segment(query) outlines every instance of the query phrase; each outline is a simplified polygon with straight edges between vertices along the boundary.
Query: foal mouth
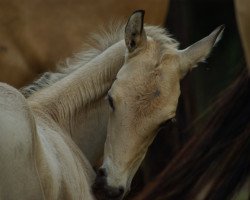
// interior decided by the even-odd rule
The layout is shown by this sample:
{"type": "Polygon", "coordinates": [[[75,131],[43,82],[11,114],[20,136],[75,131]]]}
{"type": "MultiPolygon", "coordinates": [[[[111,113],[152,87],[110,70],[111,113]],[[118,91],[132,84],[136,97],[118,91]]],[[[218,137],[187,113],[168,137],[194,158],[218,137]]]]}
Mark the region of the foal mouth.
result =
{"type": "Polygon", "coordinates": [[[108,186],[107,181],[107,174],[105,169],[102,168],[97,171],[97,175],[94,183],[92,186],[92,191],[97,200],[120,200],[123,198],[124,194],[124,188],[122,187],[114,187],[108,186]]]}

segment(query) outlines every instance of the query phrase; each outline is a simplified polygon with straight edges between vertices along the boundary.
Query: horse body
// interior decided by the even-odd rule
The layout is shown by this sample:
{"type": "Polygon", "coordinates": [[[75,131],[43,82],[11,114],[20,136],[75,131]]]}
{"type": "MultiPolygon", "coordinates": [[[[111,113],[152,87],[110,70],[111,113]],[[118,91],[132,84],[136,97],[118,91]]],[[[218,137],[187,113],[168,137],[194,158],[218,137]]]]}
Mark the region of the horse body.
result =
{"type": "Polygon", "coordinates": [[[63,60],[75,52],[79,51],[82,47],[82,41],[86,40],[86,36],[96,30],[97,24],[104,24],[108,21],[114,19],[123,19],[122,17],[128,15],[134,7],[141,7],[147,10],[152,15],[148,18],[148,22],[152,24],[164,24],[168,7],[168,0],[162,0],[158,1],[150,0],[134,0],[132,4],[126,1],[121,1],[118,7],[115,0],[104,1],[100,0],[95,1],[95,4],[88,0],[75,0],[72,4],[66,0],[62,0],[58,3],[53,0],[24,0],[21,5],[19,0],[1,0],[0,15],[0,40],[4,41],[0,47],[0,64],[1,68],[0,81],[5,82],[16,87],[20,87],[34,79],[39,73],[49,70],[54,70],[55,64],[59,60],[63,60]],[[116,7],[111,14],[110,10],[111,7],[116,7]]]}

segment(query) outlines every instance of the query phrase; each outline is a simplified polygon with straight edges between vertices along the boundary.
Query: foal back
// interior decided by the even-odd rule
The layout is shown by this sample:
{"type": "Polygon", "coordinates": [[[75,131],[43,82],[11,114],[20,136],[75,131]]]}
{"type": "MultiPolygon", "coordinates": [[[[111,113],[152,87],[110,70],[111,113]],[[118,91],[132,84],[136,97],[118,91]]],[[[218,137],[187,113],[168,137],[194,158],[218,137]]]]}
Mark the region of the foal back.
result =
{"type": "Polygon", "coordinates": [[[25,199],[29,200],[36,199],[44,199],[38,175],[34,158],[34,146],[32,141],[34,141],[35,125],[34,120],[24,97],[15,89],[5,84],[0,83],[0,164],[0,199],[10,199],[8,200],[17,199],[25,199]]]}

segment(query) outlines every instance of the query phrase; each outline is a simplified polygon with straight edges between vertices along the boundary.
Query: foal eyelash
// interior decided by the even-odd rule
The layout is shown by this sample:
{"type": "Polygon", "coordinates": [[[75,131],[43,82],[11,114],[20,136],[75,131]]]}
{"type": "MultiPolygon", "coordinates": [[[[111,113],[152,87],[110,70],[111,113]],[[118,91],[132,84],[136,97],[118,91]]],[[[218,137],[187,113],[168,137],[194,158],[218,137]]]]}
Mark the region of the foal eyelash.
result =
{"type": "Polygon", "coordinates": [[[108,96],[108,99],[110,107],[114,110],[114,105],[113,100],[111,96],[108,96]]]}
{"type": "Polygon", "coordinates": [[[112,109],[113,111],[115,109],[114,106],[113,98],[108,94],[104,97],[106,98],[104,99],[108,101],[109,105],[112,109]]]}

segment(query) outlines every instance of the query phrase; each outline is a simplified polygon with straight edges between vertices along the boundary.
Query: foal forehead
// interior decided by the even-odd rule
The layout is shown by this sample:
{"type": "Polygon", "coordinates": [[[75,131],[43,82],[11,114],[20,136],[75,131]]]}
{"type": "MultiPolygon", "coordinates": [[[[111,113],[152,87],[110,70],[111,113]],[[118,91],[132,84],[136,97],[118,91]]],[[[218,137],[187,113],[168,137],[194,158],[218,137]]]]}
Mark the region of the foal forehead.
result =
{"type": "Polygon", "coordinates": [[[138,76],[138,72],[140,77],[146,76],[155,69],[155,68],[163,63],[165,59],[163,58],[167,55],[166,54],[159,43],[152,39],[152,38],[148,37],[147,44],[139,51],[133,54],[127,54],[126,57],[124,66],[121,69],[118,73],[117,76],[118,79],[128,79],[134,76],[138,76]]]}
{"type": "MultiPolygon", "coordinates": [[[[117,94],[117,96],[129,98],[129,97],[133,98],[130,100],[137,102],[143,99],[144,102],[148,101],[148,102],[160,97],[162,93],[162,88],[163,90],[165,82],[164,80],[164,76],[163,72],[158,65],[159,64],[151,63],[153,65],[151,65],[147,62],[146,61],[145,65],[140,66],[136,65],[134,66],[130,65],[126,67],[122,70],[120,74],[117,75],[117,78],[112,87],[112,89],[113,93],[117,94]]],[[[161,65],[161,68],[166,67],[161,65]]]]}
{"type": "Polygon", "coordinates": [[[135,54],[128,54],[124,65],[118,73],[117,75],[117,79],[111,88],[117,92],[121,91],[124,95],[135,96],[147,96],[146,100],[150,101],[157,97],[161,96],[161,83],[165,80],[162,80],[166,73],[173,74],[177,73],[176,67],[171,67],[174,65],[176,56],[172,48],[170,52],[168,45],[162,43],[150,37],[148,37],[146,46],[135,54]]]}

